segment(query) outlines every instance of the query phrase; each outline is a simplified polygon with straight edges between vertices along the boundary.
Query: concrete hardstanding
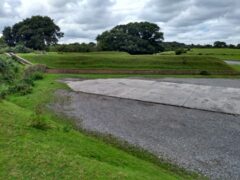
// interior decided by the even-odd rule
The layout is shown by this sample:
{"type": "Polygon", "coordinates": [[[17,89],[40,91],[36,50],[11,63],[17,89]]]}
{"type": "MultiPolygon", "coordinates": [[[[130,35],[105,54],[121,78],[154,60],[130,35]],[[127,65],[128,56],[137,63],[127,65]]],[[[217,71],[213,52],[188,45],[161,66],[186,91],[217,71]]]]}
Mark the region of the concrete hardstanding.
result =
{"type": "Polygon", "coordinates": [[[129,79],[99,79],[97,80],[75,81],[67,81],[68,86],[75,91],[109,96],[130,99],[143,101],[164,104],[196,109],[219,112],[223,113],[236,114],[240,115],[240,88],[233,88],[202,85],[190,84],[178,83],[166,82],[162,82],[151,80],[129,79]]]}

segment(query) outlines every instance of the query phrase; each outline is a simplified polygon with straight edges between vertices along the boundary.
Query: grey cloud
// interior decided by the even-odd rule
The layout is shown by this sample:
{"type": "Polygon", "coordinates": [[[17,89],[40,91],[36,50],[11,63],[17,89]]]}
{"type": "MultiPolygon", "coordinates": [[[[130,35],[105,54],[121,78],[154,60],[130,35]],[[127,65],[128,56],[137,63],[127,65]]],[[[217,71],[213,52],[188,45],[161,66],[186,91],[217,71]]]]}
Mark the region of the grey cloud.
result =
{"type": "Polygon", "coordinates": [[[54,19],[56,23],[60,26],[65,35],[62,41],[65,42],[88,41],[93,41],[98,34],[107,29],[111,28],[116,25],[126,23],[132,21],[149,21],[158,23],[163,30],[166,41],[175,40],[190,43],[209,43],[218,40],[225,40],[230,43],[240,43],[240,0],[131,0],[131,4],[129,0],[30,0],[1,0],[0,7],[0,32],[4,26],[11,25],[27,17],[34,15],[47,15],[54,19]],[[121,7],[115,6],[121,3],[121,7]],[[141,10],[142,5],[144,6],[141,10]]]}
{"type": "Polygon", "coordinates": [[[164,39],[171,40],[176,40],[186,42],[193,42],[208,43],[212,42],[216,40],[225,40],[230,43],[238,41],[240,42],[239,36],[240,32],[239,30],[240,28],[240,1],[238,0],[184,0],[180,1],[168,0],[150,0],[146,5],[141,14],[141,16],[150,21],[159,22],[164,22],[160,24],[164,26],[166,38],[164,39]]]}

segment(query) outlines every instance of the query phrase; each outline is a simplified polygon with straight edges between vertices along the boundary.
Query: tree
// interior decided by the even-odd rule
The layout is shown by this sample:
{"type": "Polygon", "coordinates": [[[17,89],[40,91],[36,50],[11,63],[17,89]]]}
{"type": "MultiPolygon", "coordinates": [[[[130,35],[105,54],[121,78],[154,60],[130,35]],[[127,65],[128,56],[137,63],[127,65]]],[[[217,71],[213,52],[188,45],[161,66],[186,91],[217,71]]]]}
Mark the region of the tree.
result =
{"type": "Polygon", "coordinates": [[[0,37],[0,49],[3,48],[7,47],[7,44],[6,44],[4,39],[2,38],[4,37],[0,37]]]}
{"type": "Polygon", "coordinates": [[[97,51],[96,44],[92,42],[88,43],[90,44],[83,43],[79,44],[80,43],[64,44],[60,44],[53,47],[51,47],[51,51],[66,52],[90,52],[97,51]]]}
{"type": "Polygon", "coordinates": [[[233,44],[229,44],[229,48],[235,48],[237,47],[233,44]]]}
{"type": "Polygon", "coordinates": [[[60,32],[60,28],[56,25],[52,19],[46,16],[34,16],[26,19],[18,23],[17,23],[12,27],[6,27],[3,31],[3,35],[6,43],[10,46],[14,46],[17,44],[24,44],[26,47],[31,48],[37,50],[42,50],[46,48],[47,46],[57,44],[59,38],[63,37],[64,33],[60,32]]]}
{"type": "Polygon", "coordinates": [[[163,34],[164,33],[160,32],[160,27],[158,27],[158,25],[151,23],[147,22],[143,22],[137,23],[130,23],[126,25],[119,25],[113,28],[112,30],[103,32],[100,36],[99,34],[96,39],[98,43],[98,48],[99,46],[102,50],[113,51],[123,51],[127,52],[131,54],[151,54],[159,52],[163,50],[163,48],[161,45],[163,38],[163,34]]]}
{"type": "Polygon", "coordinates": [[[3,38],[6,44],[11,47],[16,45],[15,44],[15,43],[12,32],[12,28],[10,27],[5,27],[2,33],[3,34],[3,38]]]}
{"type": "Polygon", "coordinates": [[[215,42],[214,43],[214,47],[219,48],[223,48],[227,47],[227,44],[225,42],[217,41],[215,42]]]}

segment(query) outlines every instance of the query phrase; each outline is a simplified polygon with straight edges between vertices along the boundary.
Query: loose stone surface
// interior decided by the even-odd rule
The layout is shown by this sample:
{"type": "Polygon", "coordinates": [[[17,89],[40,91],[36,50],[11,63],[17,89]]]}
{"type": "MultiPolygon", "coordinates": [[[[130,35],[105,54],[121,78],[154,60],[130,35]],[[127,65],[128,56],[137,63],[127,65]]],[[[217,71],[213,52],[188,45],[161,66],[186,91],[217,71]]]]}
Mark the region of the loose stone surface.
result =
{"type": "MultiPolygon", "coordinates": [[[[145,149],[163,158],[190,170],[200,172],[208,176],[212,179],[240,179],[240,116],[180,107],[146,102],[99,95],[61,90],[56,93],[57,101],[50,106],[56,113],[62,114],[74,120],[77,126],[84,129],[105,134],[110,134],[118,138],[145,149]]],[[[153,81],[164,82],[186,83],[194,85],[204,85],[220,87],[231,87],[238,88],[240,85],[239,80],[211,79],[161,79],[153,81]]],[[[73,79],[70,81],[79,81],[79,79],[73,79]]]]}

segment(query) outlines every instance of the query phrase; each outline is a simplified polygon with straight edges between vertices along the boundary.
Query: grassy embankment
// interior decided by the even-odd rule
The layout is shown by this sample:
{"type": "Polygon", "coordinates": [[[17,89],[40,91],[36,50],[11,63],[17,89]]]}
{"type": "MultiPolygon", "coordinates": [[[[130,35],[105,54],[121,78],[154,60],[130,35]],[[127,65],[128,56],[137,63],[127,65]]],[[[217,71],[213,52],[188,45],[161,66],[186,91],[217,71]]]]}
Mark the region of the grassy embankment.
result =
{"type": "Polygon", "coordinates": [[[66,53],[60,54],[56,53],[40,54],[33,54],[35,53],[27,54],[20,54],[20,56],[34,63],[46,64],[49,68],[84,69],[116,69],[139,70],[195,70],[199,70],[211,72],[212,71],[232,71],[232,68],[227,65],[222,61],[218,59],[210,57],[188,56],[168,56],[146,55],[141,55],[133,56],[126,53],[108,52],[99,52],[97,53],[66,53]]]}
{"type": "MultiPolygon", "coordinates": [[[[0,100],[0,171],[0,179],[95,179],[165,179],[197,179],[197,175],[186,173],[186,172],[167,163],[158,162],[154,156],[142,151],[130,148],[121,149],[119,144],[111,141],[107,141],[84,133],[77,130],[68,122],[64,118],[58,117],[44,108],[46,104],[54,100],[53,96],[53,92],[58,89],[66,89],[66,86],[55,81],[58,78],[66,76],[56,75],[45,75],[44,80],[36,81],[32,93],[23,96],[17,95],[8,95],[5,100],[0,100]],[[36,117],[44,124],[43,129],[38,129],[35,123],[36,117]]],[[[92,76],[81,76],[86,78],[92,76]]]]}
{"type": "MultiPolygon", "coordinates": [[[[193,49],[187,53],[190,55],[197,55],[210,56],[218,58],[222,60],[228,60],[239,61],[240,63],[240,49],[236,49],[222,48],[201,48],[203,49],[197,48],[199,49],[193,49]]],[[[240,65],[229,65],[235,69],[235,70],[240,71],[240,65]]]]}
{"type": "Polygon", "coordinates": [[[240,62],[240,49],[236,49],[222,48],[195,48],[193,49],[186,54],[191,55],[197,55],[206,56],[210,56],[218,58],[222,60],[239,60],[240,62]]]}
{"type": "MultiPolygon", "coordinates": [[[[194,56],[203,57],[208,56],[220,59],[221,60],[225,60],[240,61],[240,49],[236,49],[222,48],[193,48],[195,49],[191,49],[191,51],[188,51],[187,54],[183,54],[179,56],[194,56]]],[[[161,53],[160,54],[160,55],[165,56],[176,56],[174,51],[169,51],[161,53]]],[[[240,71],[240,65],[229,65],[233,68],[238,71],[240,71]]]]}

